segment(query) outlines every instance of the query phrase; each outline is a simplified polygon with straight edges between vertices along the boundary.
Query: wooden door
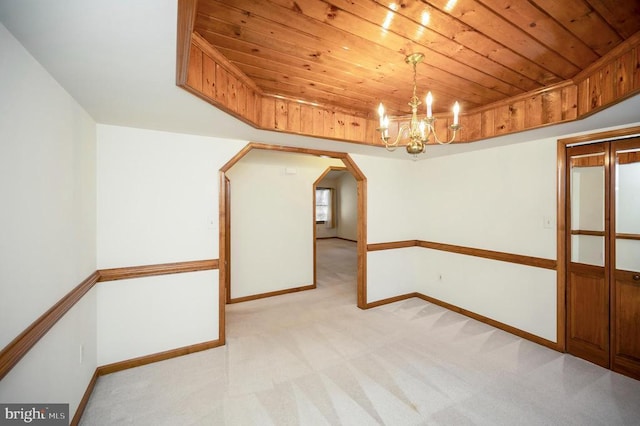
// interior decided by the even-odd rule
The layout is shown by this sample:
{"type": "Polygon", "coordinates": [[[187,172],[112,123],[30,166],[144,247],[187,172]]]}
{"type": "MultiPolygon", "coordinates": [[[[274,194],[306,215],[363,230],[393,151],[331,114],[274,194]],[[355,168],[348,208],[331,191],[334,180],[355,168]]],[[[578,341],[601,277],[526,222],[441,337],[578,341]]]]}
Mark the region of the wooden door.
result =
{"type": "Polygon", "coordinates": [[[612,143],[612,169],[611,192],[614,196],[612,207],[612,231],[611,246],[612,260],[615,266],[611,268],[610,280],[612,284],[611,299],[611,368],[615,371],[640,379],[640,137],[612,143]]]}
{"type": "Polygon", "coordinates": [[[602,366],[609,367],[610,359],[609,347],[610,291],[607,266],[610,249],[607,243],[609,231],[609,176],[607,172],[609,143],[601,143],[567,148],[567,166],[567,227],[569,235],[567,237],[568,259],[567,272],[567,321],[566,340],[568,352],[602,366]]]}

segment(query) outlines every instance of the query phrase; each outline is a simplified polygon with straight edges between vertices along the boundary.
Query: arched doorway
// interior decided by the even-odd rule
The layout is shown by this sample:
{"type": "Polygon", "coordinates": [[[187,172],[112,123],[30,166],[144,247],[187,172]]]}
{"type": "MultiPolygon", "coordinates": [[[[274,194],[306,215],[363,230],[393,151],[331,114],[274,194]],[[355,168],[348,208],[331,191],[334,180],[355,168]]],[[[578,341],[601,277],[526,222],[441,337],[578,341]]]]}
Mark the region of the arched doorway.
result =
{"type": "Polygon", "coordinates": [[[231,184],[228,178],[227,173],[235,164],[253,150],[266,150],[301,154],[340,159],[346,169],[356,180],[358,220],[357,227],[357,306],[362,309],[366,308],[367,299],[366,290],[366,264],[367,250],[366,227],[366,177],[347,153],[270,145],[255,143],[250,143],[220,169],[219,206],[219,220],[220,224],[219,241],[219,281],[220,325],[220,338],[224,343],[225,337],[225,306],[228,301],[232,284],[230,272],[230,266],[232,261],[230,248],[231,240],[230,212],[231,184]]]}

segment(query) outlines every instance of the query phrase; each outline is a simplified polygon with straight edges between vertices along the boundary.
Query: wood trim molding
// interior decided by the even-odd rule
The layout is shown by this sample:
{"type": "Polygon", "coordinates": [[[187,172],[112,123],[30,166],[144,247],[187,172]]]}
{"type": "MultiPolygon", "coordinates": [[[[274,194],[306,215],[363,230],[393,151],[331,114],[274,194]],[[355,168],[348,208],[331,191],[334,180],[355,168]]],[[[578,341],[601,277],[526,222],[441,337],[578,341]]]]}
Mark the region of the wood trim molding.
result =
{"type": "Polygon", "coordinates": [[[492,319],[457,306],[426,295],[419,292],[414,292],[372,302],[367,304],[367,309],[376,307],[416,297],[449,310],[460,314],[489,325],[530,341],[534,342],[558,351],[564,351],[559,343],[553,342],[520,329],[492,319]]]}
{"type": "Polygon", "coordinates": [[[556,296],[557,328],[556,332],[558,345],[558,350],[564,352],[566,349],[566,252],[567,248],[566,241],[566,230],[567,218],[566,205],[565,201],[567,192],[566,183],[566,170],[567,166],[566,149],[565,144],[559,142],[557,145],[556,184],[556,218],[557,223],[556,238],[556,256],[557,260],[556,275],[556,296]]]}
{"type": "MultiPolygon", "coordinates": [[[[257,149],[310,155],[337,158],[344,161],[348,157],[348,153],[333,151],[321,150],[317,150],[309,148],[290,147],[286,146],[253,142],[250,142],[235,155],[226,163],[221,167],[220,171],[225,173],[246,155],[252,150],[257,149]]],[[[349,171],[349,165],[345,168],[349,171]]]]}
{"type": "Polygon", "coordinates": [[[319,177],[314,181],[313,186],[315,187],[332,171],[347,171],[347,168],[343,166],[329,166],[325,171],[321,173],[319,177]]]}
{"type": "Polygon", "coordinates": [[[55,304],[8,344],[0,353],[0,381],[20,360],[57,322],[64,315],[99,281],[99,273],[96,271],[78,285],[55,304]]]}
{"type": "MultiPolygon", "coordinates": [[[[88,277],[61,299],[7,345],[0,353],[0,380],[6,376],[9,372],[36,343],[98,282],[132,278],[207,270],[218,269],[218,259],[192,261],[108,269],[96,271],[88,277]]],[[[224,345],[224,334],[219,340],[193,345],[114,364],[98,368],[92,377],[70,424],[74,426],[78,424],[97,380],[98,376],[125,369],[224,345]]]]}
{"type": "Polygon", "coordinates": [[[207,260],[192,261],[147,265],[105,269],[98,270],[100,282],[161,275],[209,270],[214,270],[219,268],[219,264],[218,259],[211,259],[207,260]]]}
{"type": "Polygon", "coordinates": [[[636,127],[623,128],[625,129],[612,130],[594,133],[574,137],[559,139],[558,142],[564,152],[565,147],[572,145],[576,145],[588,143],[594,143],[611,139],[619,139],[640,136],[640,126],[634,126],[636,127]]]}
{"type": "Polygon", "coordinates": [[[177,357],[201,351],[218,347],[225,344],[220,339],[214,340],[165,351],[128,360],[113,363],[98,367],[96,371],[99,377],[105,375],[124,370],[141,366],[177,357]]]}
{"type": "Polygon", "coordinates": [[[502,252],[466,247],[448,244],[439,243],[424,241],[420,241],[419,244],[420,247],[444,251],[489,259],[535,267],[553,270],[558,266],[555,260],[502,252]]]}
{"type": "Polygon", "coordinates": [[[97,368],[93,374],[91,379],[74,415],[70,423],[70,426],[75,426],[79,425],[82,416],[85,410],[98,378],[99,376],[97,368]]]}
{"type": "MultiPolygon", "coordinates": [[[[357,243],[357,240],[355,240],[347,238],[337,236],[335,237],[329,237],[332,238],[342,240],[350,242],[357,243]]],[[[318,239],[323,239],[321,238],[320,238],[318,239]]]]}
{"type": "Polygon", "coordinates": [[[218,347],[224,345],[224,341],[219,339],[215,340],[191,345],[141,357],[114,363],[103,366],[97,367],[89,383],[85,392],[71,421],[69,426],[76,426],[79,424],[90,397],[95,387],[98,377],[101,376],[128,369],[189,354],[218,347]]]}
{"type": "Polygon", "coordinates": [[[604,237],[605,235],[605,231],[601,231],[581,230],[571,230],[571,235],[577,235],[596,236],[600,236],[604,237]]]}
{"type": "Polygon", "coordinates": [[[415,293],[416,297],[439,306],[466,316],[494,327],[528,340],[558,351],[563,351],[563,347],[558,343],[554,342],[517,328],[470,311],[429,296],[419,293],[415,293]]]}
{"type": "MultiPolygon", "coordinates": [[[[415,246],[425,248],[472,256],[552,270],[556,270],[560,267],[555,260],[520,255],[509,253],[486,250],[447,244],[416,240],[406,240],[393,242],[368,244],[367,251],[377,251],[411,247],[415,246]]],[[[553,342],[530,333],[473,312],[442,301],[418,292],[410,293],[372,302],[366,304],[367,309],[407,299],[413,297],[417,297],[450,310],[461,314],[518,336],[558,351],[564,352],[564,318],[560,324],[560,312],[564,315],[564,286],[562,296],[558,295],[558,313],[557,342],[553,342]],[[562,305],[562,310],[560,311],[560,305],[562,305]]],[[[558,221],[558,226],[562,226],[564,222],[558,221]]]]}
{"type": "Polygon", "coordinates": [[[616,235],[616,239],[621,239],[636,240],[640,240],[640,234],[622,233],[617,233],[616,235]]]}
{"type": "Polygon", "coordinates": [[[230,179],[226,176],[224,171],[219,171],[219,191],[218,202],[219,210],[218,214],[219,230],[219,287],[218,291],[219,331],[219,339],[223,345],[226,341],[226,311],[225,307],[230,297],[230,280],[231,262],[231,234],[230,230],[231,222],[231,215],[230,211],[231,205],[231,184],[230,179]]]}
{"type": "Polygon", "coordinates": [[[124,279],[208,270],[218,269],[218,259],[192,261],[108,269],[98,270],[93,273],[61,299],[7,345],[0,353],[0,380],[4,377],[37,342],[54,326],[56,322],[70,310],[96,283],[124,279]]]}
{"type": "Polygon", "coordinates": [[[367,251],[378,251],[396,249],[419,246],[419,240],[406,240],[404,241],[400,241],[380,243],[373,243],[367,245],[367,251]]]}
{"type": "Polygon", "coordinates": [[[554,270],[558,267],[555,260],[502,252],[481,249],[427,241],[417,240],[406,240],[402,241],[368,244],[367,251],[375,251],[413,247],[415,246],[425,248],[472,256],[512,263],[521,264],[527,266],[535,267],[554,270]]]}
{"type": "Polygon", "coordinates": [[[357,268],[357,306],[362,309],[366,308],[367,298],[367,181],[366,177],[362,171],[348,154],[345,154],[342,160],[348,170],[356,181],[357,199],[357,230],[356,234],[357,268]]]}
{"type": "Polygon", "coordinates": [[[195,21],[197,0],[178,0],[177,27],[177,42],[176,50],[177,54],[176,67],[176,82],[179,87],[187,83],[188,71],[191,37],[195,21]]]}
{"type": "Polygon", "coordinates": [[[302,286],[293,288],[275,291],[241,297],[227,300],[230,305],[231,304],[243,302],[276,296],[303,291],[314,289],[317,287],[314,283],[310,285],[302,286]]]}
{"type": "Polygon", "coordinates": [[[417,297],[419,293],[413,292],[388,298],[379,300],[372,302],[366,304],[366,309],[368,309],[396,302],[412,298],[417,297]]]}

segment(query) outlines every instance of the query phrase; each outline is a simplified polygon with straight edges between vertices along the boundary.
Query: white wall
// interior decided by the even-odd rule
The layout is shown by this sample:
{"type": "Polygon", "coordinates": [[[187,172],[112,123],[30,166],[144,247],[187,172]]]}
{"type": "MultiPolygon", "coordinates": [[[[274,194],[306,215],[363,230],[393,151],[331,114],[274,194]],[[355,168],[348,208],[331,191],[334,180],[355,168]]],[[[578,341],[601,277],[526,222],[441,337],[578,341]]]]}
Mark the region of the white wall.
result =
{"type": "MultiPolygon", "coordinates": [[[[95,164],[95,122],[35,60],[0,23],[0,191],[2,195],[0,253],[0,348],[7,344],[60,299],[96,270],[95,232],[96,227],[95,164]]],[[[0,383],[0,402],[69,402],[71,414],[75,410],[96,367],[95,310],[95,294],[92,290],[56,324],[0,383]],[[85,351],[80,363],[80,346],[85,351]]]]}
{"type": "Polygon", "coordinates": [[[420,225],[414,238],[459,245],[553,259],[556,255],[555,217],[556,213],[556,170],[557,142],[555,138],[550,138],[444,157],[437,157],[414,163],[417,170],[416,180],[423,183],[423,187],[413,195],[420,225]],[[552,217],[552,227],[543,228],[544,216],[552,217]]]}
{"type": "Polygon", "coordinates": [[[245,146],[247,142],[105,125],[98,125],[98,265],[100,269],[118,267],[218,258],[218,209],[219,169],[245,146]]]}
{"type": "Polygon", "coordinates": [[[428,249],[421,249],[416,260],[419,267],[415,291],[523,330],[552,341],[556,341],[556,271],[533,267],[428,249]]]}
{"type": "Polygon", "coordinates": [[[332,159],[300,154],[257,150],[252,150],[227,172],[231,185],[231,298],[237,298],[309,285],[313,284],[313,228],[315,223],[313,183],[329,166],[344,166],[341,160],[332,159]]]}
{"type": "MultiPolygon", "coordinates": [[[[465,153],[446,157],[437,157],[415,163],[416,181],[424,182],[424,189],[414,195],[415,209],[420,215],[415,235],[417,239],[551,259],[556,259],[556,139],[545,139],[465,153]],[[544,227],[544,217],[551,217],[552,227],[544,227]]],[[[424,249],[419,254],[420,272],[416,290],[430,296],[529,332],[552,341],[556,340],[556,276],[555,271],[424,249]]]]}
{"type": "Polygon", "coordinates": [[[390,159],[386,158],[352,154],[351,156],[367,179],[367,244],[416,239],[416,228],[414,222],[415,215],[414,206],[414,198],[425,190],[430,185],[426,182],[420,182],[415,187],[414,174],[410,161],[403,159],[390,159]]]}
{"type": "Polygon", "coordinates": [[[390,298],[397,296],[416,292],[416,288],[421,279],[420,257],[423,249],[418,247],[386,250],[369,252],[367,258],[367,302],[373,302],[390,298]]]}
{"type": "MultiPolygon", "coordinates": [[[[98,206],[97,247],[99,269],[218,258],[218,209],[219,169],[244,146],[247,142],[104,125],[98,125],[97,201],[98,206]]],[[[98,317],[97,332],[99,365],[115,362],[198,343],[218,339],[218,275],[216,270],[101,283],[98,289],[98,317]]]]}
{"type": "Polygon", "coordinates": [[[101,283],[97,289],[98,301],[97,317],[98,321],[98,366],[120,361],[218,339],[218,270],[209,270],[190,273],[114,281],[101,283]]]}
{"type": "Polygon", "coordinates": [[[338,198],[338,206],[339,206],[337,222],[337,236],[344,239],[356,241],[357,237],[358,210],[357,195],[357,183],[354,177],[349,173],[344,173],[337,182],[338,198]]]}
{"type": "MultiPolygon", "coordinates": [[[[415,192],[422,189],[409,186],[413,182],[413,172],[407,160],[393,160],[377,157],[358,155],[351,156],[367,179],[367,244],[417,239],[414,224],[413,198],[415,192]]],[[[415,291],[415,284],[417,280],[414,258],[415,248],[367,252],[367,303],[415,291]]]]}

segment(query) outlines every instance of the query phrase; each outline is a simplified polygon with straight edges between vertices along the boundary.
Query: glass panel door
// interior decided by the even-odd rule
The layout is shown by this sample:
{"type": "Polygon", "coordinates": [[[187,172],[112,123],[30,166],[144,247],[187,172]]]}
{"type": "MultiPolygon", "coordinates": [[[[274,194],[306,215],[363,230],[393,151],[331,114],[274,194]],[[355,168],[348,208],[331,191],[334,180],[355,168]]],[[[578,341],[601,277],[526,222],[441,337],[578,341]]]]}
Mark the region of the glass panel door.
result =
{"type": "Polygon", "coordinates": [[[613,251],[615,255],[615,267],[612,274],[613,292],[612,329],[613,369],[640,379],[640,138],[617,142],[613,145],[615,156],[615,172],[613,180],[614,192],[615,230],[613,251]]]}
{"type": "Polygon", "coordinates": [[[609,248],[607,244],[608,194],[607,153],[610,145],[606,143],[567,148],[567,180],[568,184],[567,213],[569,261],[567,267],[567,351],[575,355],[605,367],[609,367],[609,288],[606,270],[609,248]]]}
{"type": "Polygon", "coordinates": [[[570,222],[571,226],[571,262],[599,266],[604,266],[605,244],[605,185],[604,152],[590,154],[577,155],[570,158],[571,204],[570,208],[571,216],[570,222]]]}

